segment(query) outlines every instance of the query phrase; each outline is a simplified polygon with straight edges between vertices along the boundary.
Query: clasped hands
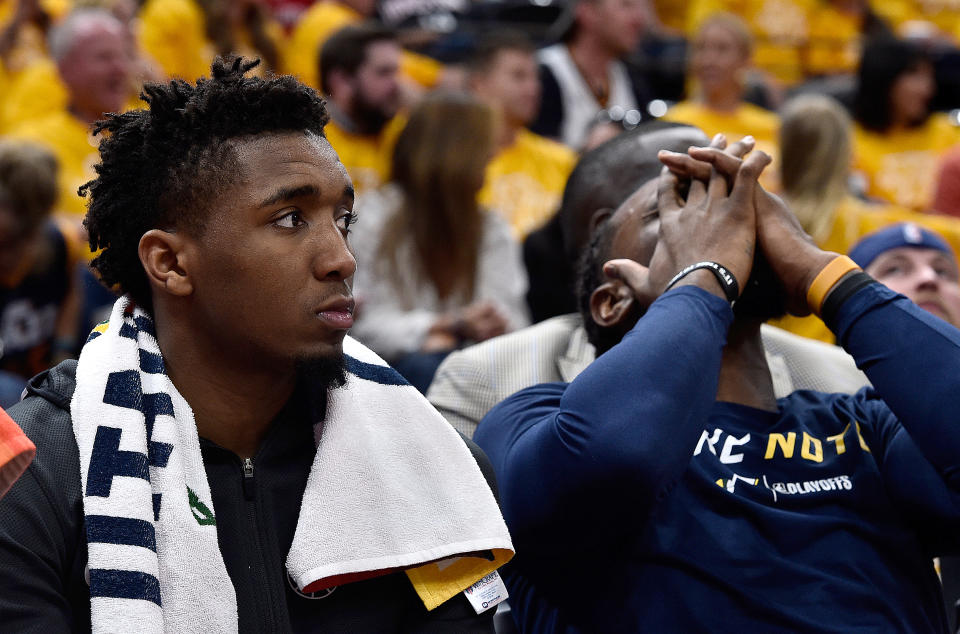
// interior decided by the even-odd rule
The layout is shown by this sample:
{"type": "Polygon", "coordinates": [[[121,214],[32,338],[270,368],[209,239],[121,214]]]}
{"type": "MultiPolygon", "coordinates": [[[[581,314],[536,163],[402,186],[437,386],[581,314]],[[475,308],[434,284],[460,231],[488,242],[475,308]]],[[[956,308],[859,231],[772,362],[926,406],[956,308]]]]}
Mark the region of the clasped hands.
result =
{"type": "MultiPolygon", "coordinates": [[[[697,262],[710,261],[723,265],[738,280],[740,292],[746,285],[759,247],[786,291],[788,311],[796,315],[810,314],[805,295],[816,275],[836,256],[817,247],[781,199],[765,191],[756,181],[771,160],[767,154],[753,150],[754,142],[751,136],[728,146],[723,135],[718,134],[708,147],[691,147],[686,154],[661,151],[659,157],[664,166],[658,186],[659,235],[657,244],[648,267],[631,260],[612,260],[604,265],[604,273],[625,283],[638,298],[649,304],[664,291],[667,284],[682,269],[697,262]]],[[[726,299],[724,289],[711,272],[700,269],[685,276],[673,285],[693,284],[726,299]]]]}

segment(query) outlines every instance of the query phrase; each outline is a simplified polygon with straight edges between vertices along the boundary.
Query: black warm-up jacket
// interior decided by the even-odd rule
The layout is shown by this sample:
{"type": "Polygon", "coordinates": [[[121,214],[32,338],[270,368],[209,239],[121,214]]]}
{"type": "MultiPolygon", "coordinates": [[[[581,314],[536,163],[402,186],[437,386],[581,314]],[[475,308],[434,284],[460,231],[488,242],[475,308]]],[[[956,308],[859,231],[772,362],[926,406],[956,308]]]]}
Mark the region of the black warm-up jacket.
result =
{"type": "MultiPolygon", "coordinates": [[[[236,592],[240,632],[328,632],[493,633],[493,609],[477,616],[462,593],[428,613],[403,572],[339,587],[322,598],[305,596],[296,591],[286,572],[285,559],[293,538],[301,501],[315,453],[313,432],[306,406],[294,397],[272,424],[246,475],[240,456],[201,438],[201,450],[214,506],[220,549],[236,592]]],[[[0,632],[52,632],[90,630],[89,586],[85,580],[87,553],[81,494],[79,456],[70,418],[70,402],[75,386],[76,361],[68,361],[32,379],[25,399],[7,411],[37,446],[36,459],[0,503],[0,632]]],[[[467,442],[489,483],[494,481],[488,460],[472,442],[467,442]]]]}

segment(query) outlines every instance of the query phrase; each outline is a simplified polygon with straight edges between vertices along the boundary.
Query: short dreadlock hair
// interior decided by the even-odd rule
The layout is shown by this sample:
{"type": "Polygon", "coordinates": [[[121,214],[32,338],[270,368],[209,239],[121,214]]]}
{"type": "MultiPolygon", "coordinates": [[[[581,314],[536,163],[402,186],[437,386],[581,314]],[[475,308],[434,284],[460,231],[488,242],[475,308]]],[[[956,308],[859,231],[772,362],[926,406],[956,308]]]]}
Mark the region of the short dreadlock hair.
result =
{"type": "Polygon", "coordinates": [[[81,195],[89,191],[90,203],[84,224],[89,233],[90,248],[104,250],[92,262],[105,284],[131,296],[142,308],[152,308],[150,287],[138,254],[139,239],[149,230],[183,228],[202,234],[211,201],[240,178],[238,161],[232,141],[266,133],[307,132],[322,136],[328,117],[321,96],[289,75],[264,79],[244,76],[260,61],[231,57],[214,60],[211,79],[201,78],[194,86],[182,80],[146,85],[141,97],[150,107],[121,114],[110,114],[94,126],[94,133],[109,132],[99,143],[100,163],[96,166],[97,178],[79,188],[81,195]]]}

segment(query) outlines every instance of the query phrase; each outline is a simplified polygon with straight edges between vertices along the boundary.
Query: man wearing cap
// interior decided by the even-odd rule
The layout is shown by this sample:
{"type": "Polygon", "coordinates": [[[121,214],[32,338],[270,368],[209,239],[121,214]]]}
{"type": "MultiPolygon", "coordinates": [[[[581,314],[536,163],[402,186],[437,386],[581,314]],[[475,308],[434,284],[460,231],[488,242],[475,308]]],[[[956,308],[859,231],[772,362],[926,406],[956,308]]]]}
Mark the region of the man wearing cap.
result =
{"type": "Polygon", "coordinates": [[[601,110],[606,110],[618,120],[625,119],[629,115],[639,121],[639,108],[649,100],[646,87],[638,78],[632,77],[620,59],[636,49],[646,21],[648,6],[646,0],[570,0],[554,27],[552,34],[558,42],[543,49],[538,54],[541,66],[542,96],[541,109],[530,129],[541,135],[557,139],[577,150],[582,148],[590,125],[601,110]]]}
{"type": "Polygon", "coordinates": [[[850,251],[850,257],[875,279],[893,290],[906,296],[920,307],[956,326],[960,326],[960,276],[955,254],[942,237],[932,231],[912,223],[900,223],[872,233],[860,240],[850,251]]]}

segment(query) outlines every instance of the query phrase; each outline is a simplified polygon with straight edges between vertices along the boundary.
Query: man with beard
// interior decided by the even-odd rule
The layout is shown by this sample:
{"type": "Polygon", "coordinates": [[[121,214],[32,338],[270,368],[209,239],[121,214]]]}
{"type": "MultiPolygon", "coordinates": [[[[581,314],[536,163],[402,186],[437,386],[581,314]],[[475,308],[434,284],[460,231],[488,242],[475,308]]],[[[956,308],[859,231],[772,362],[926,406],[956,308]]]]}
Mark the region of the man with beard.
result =
{"type": "Polygon", "coordinates": [[[211,78],[192,85],[178,81],[146,87],[149,108],[111,116],[97,128],[111,133],[101,142],[98,178],[86,186],[92,200],[86,221],[92,248],[102,250],[92,265],[121,295],[108,321],[93,330],[77,362],[66,362],[30,380],[27,397],[7,412],[37,446],[39,457],[0,503],[0,612],[4,628],[13,631],[327,631],[492,632],[492,615],[484,609],[503,599],[494,569],[510,556],[509,540],[491,491],[471,450],[407,383],[370,351],[345,335],[352,324],[351,284],[356,265],[348,240],[354,196],[349,177],[322,132],[327,116],[318,94],[289,76],[265,80],[244,75],[257,63],[237,59],[215,61],[211,78]],[[483,584],[466,596],[457,596],[479,580],[483,584]]]}
{"type": "Polygon", "coordinates": [[[405,121],[396,116],[400,105],[399,76],[401,49],[393,31],[372,23],[343,27],[322,45],[319,60],[320,89],[327,98],[327,107],[331,119],[326,128],[326,135],[350,175],[358,194],[375,189],[389,178],[392,149],[405,121]]]}
{"type": "Polygon", "coordinates": [[[878,631],[948,631],[931,555],[957,549],[960,520],[957,476],[960,441],[954,418],[960,362],[960,332],[876,282],[845,257],[823,252],[805,235],[786,207],[755,184],[767,157],[758,153],[741,162],[717,148],[661,155],[674,171],[694,177],[687,192],[673,174],[662,175],[656,208],[612,218],[595,236],[584,267],[581,306],[598,359],[570,384],[544,384],[519,392],[489,412],[474,437],[490,456],[499,479],[504,512],[520,553],[508,575],[512,607],[523,632],[878,631]],[[776,400],[760,337],[760,323],[788,307],[794,312],[817,311],[875,385],[852,395],[800,391],[776,400]]]}

